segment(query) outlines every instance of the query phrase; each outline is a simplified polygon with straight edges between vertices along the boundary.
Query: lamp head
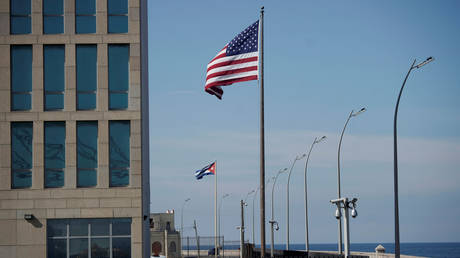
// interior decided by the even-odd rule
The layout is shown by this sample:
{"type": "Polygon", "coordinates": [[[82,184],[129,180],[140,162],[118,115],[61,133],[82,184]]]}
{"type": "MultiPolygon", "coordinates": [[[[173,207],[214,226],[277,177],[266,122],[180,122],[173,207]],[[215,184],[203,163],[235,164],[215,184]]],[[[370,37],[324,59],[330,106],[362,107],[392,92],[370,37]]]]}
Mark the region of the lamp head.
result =
{"type": "Polygon", "coordinates": [[[301,156],[297,156],[296,159],[299,160],[304,159],[302,158],[306,157],[306,155],[304,152],[301,156]]]}
{"type": "Polygon", "coordinates": [[[353,117],[358,115],[366,111],[366,108],[364,107],[359,110],[359,111],[352,114],[353,117]]]}
{"type": "Polygon", "coordinates": [[[414,66],[414,67],[418,69],[419,68],[420,68],[425,65],[435,60],[434,59],[433,57],[428,57],[426,60],[419,64],[414,66]]]}
{"type": "Polygon", "coordinates": [[[355,208],[356,207],[353,207],[351,212],[351,216],[354,218],[356,218],[358,214],[355,208]]]}
{"type": "Polygon", "coordinates": [[[321,138],[315,141],[315,143],[319,143],[327,138],[326,136],[322,136],[321,138]]]}
{"type": "Polygon", "coordinates": [[[185,198],[185,202],[187,202],[191,200],[191,198],[187,198],[186,200],[185,198]]]}
{"type": "Polygon", "coordinates": [[[335,215],[336,219],[340,219],[341,215],[340,208],[339,210],[338,206],[335,212],[335,215]]]}

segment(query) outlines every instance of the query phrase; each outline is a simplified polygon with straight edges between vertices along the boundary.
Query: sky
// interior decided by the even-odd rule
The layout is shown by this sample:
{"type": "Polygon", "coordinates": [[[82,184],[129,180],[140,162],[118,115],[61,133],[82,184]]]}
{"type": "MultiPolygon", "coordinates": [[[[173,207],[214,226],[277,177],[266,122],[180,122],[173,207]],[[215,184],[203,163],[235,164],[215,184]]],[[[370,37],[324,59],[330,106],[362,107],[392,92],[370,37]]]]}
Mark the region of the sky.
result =
{"type": "MultiPolygon", "coordinates": [[[[460,1],[299,1],[197,1],[177,0],[173,1],[149,1],[149,69],[151,212],[164,212],[169,209],[175,209],[176,228],[180,228],[181,214],[183,214],[184,236],[193,236],[193,219],[197,222],[199,236],[214,235],[214,178],[210,176],[198,181],[194,177],[195,171],[217,160],[218,198],[221,209],[221,231],[226,240],[239,240],[240,200],[247,198],[248,205],[245,210],[246,238],[252,241],[252,209],[255,204],[255,241],[260,244],[259,196],[246,195],[259,186],[259,90],[257,81],[244,82],[225,87],[222,101],[204,92],[206,65],[231,39],[259,18],[260,6],[264,5],[265,143],[266,179],[275,175],[279,170],[292,165],[295,157],[308,151],[315,137],[327,136],[325,141],[314,146],[308,165],[308,195],[310,243],[337,243],[337,222],[334,216],[335,208],[329,201],[337,197],[337,151],[340,134],[350,112],[366,106],[367,111],[351,119],[344,134],[341,151],[341,188],[343,197],[357,198],[358,217],[350,221],[351,243],[394,242],[393,169],[393,119],[396,100],[404,78],[414,59],[420,62],[433,55],[435,61],[411,72],[400,102],[398,118],[399,202],[401,242],[460,242],[460,205],[460,101],[460,28],[460,1]],[[186,198],[192,199],[184,205],[186,198]],[[221,199],[228,192],[229,197],[221,199]]],[[[290,243],[304,243],[304,196],[303,179],[305,164],[304,159],[296,162],[292,170],[290,185],[290,243]]],[[[280,228],[275,234],[275,243],[285,243],[287,174],[281,174],[275,186],[274,212],[280,228]]],[[[269,231],[272,183],[266,186],[266,242],[270,244],[269,231]]]]}

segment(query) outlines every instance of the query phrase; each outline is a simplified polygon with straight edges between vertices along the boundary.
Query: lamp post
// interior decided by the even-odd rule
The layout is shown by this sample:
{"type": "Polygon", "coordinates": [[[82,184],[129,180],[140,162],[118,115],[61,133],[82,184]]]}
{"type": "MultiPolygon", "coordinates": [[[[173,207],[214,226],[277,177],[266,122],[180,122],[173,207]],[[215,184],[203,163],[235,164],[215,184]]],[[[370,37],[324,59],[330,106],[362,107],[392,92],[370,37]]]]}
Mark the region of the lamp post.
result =
{"type": "Polygon", "coordinates": [[[395,227],[395,258],[400,258],[400,250],[399,227],[399,214],[398,191],[398,172],[397,149],[397,116],[400,99],[403,91],[404,87],[409,75],[413,69],[417,69],[434,60],[434,57],[428,57],[426,60],[416,65],[415,64],[416,61],[415,58],[404,80],[399,93],[395,109],[394,118],[394,128],[393,126],[394,132],[394,205],[395,227]]]}
{"type": "MultiPolygon", "coordinates": [[[[342,198],[341,197],[341,193],[340,174],[340,154],[342,139],[346,128],[350,119],[366,111],[366,108],[362,107],[358,112],[351,111],[349,115],[342,131],[339,143],[338,150],[338,158],[337,162],[338,164],[337,168],[338,188],[338,199],[342,198]]],[[[342,254],[342,223],[341,216],[338,220],[338,248],[339,254],[342,254]]]]}
{"type": "Polygon", "coordinates": [[[274,180],[272,188],[271,201],[271,219],[269,222],[271,225],[271,257],[274,257],[274,227],[275,223],[277,225],[279,224],[275,221],[274,220],[274,191],[277,179],[280,174],[285,172],[287,171],[287,167],[283,169],[279,170],[277,174],[273,178],[274,180]]]}
{"type": "Polygon", "coordinates": [[[357,198],[353,198],[350,202],[348,198],[341,198],[334,200],[329,201],[337,206],[337,208],[335,214],[336,219],[341,219],[342,215],[340,211],[342,208],[344,211],[345,233],[345,252],[344,257],[347,258],[350,256],[350,245],[349,214],[349,210],[351,207],[351,214],[353,218],[356,218],[357,216],[356,206],[357,198]]]}
{"type": "MultiPolygon", "coordinates": [[[[244,205],[247,206],[248,205],[247,202],[248,197],[252,194],[256,192],[256,190],[251,190],[251,191],[247,193],[246,198],[244,200],[244,205]]],[[[243,241],[244,243],[244,238],[243,241]]]]}
{"type": "MultiPolygon", "coordinates": [[[[191,198],[188,198],[184,200],[181,210],[181,229],[180,234],[182,235],[182,239],[184,237],[183,232],[183,211],[185,204],[191,200],[191,198]]],[[[181,252],[182,250],[182,240],[181,242],[181,252]]]]}
{"type": "Polygon", "coordinates": [[[308,225],[308,205],[307,200],[308,202],[307,189],[307,170],[309,158],[314,145],[326,139],[326,136],[323,136],[319,139],[315,138],[312,144],[308,153],[305,165],[304,176],[304,186],[305,206],[305,245],[306,251],[309,251],[309,244],[308,225]]]}
{"type": "Polygon", "coordinates": [[[287,204],[286,210],[287,214],[286,219],[286,223],[287,227],[286,232],[286,249],[289,250],[289,227],[290,229],[289,220],[289,188],[290,178],[294,165],[297,160],[300,160],[306,156],[306,154],[302,154],[301,156],[296,156],[291,167],[288,175],[287,188],[287,197],[286,206],[287,204]]]}
{"type": "MultiPolygon", "coordinates": [[[[222,204],[224,199],[230,195],[230,194],[227,193],[223,195],[220,202],[219,209],[219,220],[218,235],[219,239],[220,240],[221,228],[221,210],[222,204]]],[[[220,242],[219,240],[219,246],[220,246],[220,242]]]]}

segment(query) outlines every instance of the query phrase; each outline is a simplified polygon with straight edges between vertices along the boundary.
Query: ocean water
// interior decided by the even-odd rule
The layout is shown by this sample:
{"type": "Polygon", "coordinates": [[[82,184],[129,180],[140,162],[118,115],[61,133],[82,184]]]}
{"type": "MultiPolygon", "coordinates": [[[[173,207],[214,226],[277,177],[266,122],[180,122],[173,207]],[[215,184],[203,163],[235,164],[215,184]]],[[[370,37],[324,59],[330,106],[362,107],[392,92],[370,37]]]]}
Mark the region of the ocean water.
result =
{"type": "MultiPolygon", "coordinates": [[[[407,255],[438,258],[460,258],[460,243],[455,242],[451,243],[400,243],[400,250],[401,254],[407,255]]],[[[351,243],[350,247],[351,251],[370,252],[375,252],[375,249],[379,244],[385,247],[385,253],[394,253],[394,243],[351,243]]],[[[310,249],[316,251],[337,251],[337,243],[331,244],[310,244],[310,249]]],[[[231,243],[226,243],[224,246],[225,249],[239,249],[239,244],[235,241],[231,241],[231,243]]],[[[291,250],[305,250],[305,244],[291,244],[291,250]]],[[[207,250],[213,248],[213,245],[201,245],[201,250],[207,250]]],[[[275,249],[285,249],[285,244],[275,244],[275,249]]],[[[190,246],[190,250],[196,249],[196,246],[190,246]]],[[[270,245],[267,245],[267,250],[270,250],[270,245]]],[[[260,247],[260,245],[256,245],[256,247],[260,247]]],[[[184,250],[188,248],[184,246],[184,250]]]]}
{"type": "MultiPolygon", "coordinates": [[[[430,257],[439,258],[456,257],[460,258],[460,243],[400,243],[400,250],[401,254],[417,256],[430,257]]],[[[350,249],[351,251],[374,252],[376,247],[380,244],[385,247],[385,253],[394,253],[394,243],[351,243],[350,249]]],[[[313,250],[333,251],[337,251],[337,244],[310,244],[310,249],[313,250]]],[[[291,248],[295,250],[305,250],[305,244],[292,244],[291,248]]],[[[274,246],[280,249],[285,248],[285,245],[276,245],[274,246]]]]}

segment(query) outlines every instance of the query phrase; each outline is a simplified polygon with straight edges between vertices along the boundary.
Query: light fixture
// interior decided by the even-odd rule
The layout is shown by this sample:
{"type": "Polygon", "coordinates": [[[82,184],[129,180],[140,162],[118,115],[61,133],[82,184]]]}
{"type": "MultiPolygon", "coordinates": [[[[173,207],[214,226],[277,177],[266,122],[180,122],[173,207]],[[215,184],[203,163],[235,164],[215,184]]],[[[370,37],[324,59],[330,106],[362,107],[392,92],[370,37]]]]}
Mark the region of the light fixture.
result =
{"type": "Polygon", "coordinates": [[[340,219],[341,215],[341,213],[339,208],[338,206],[335,212],[335,215],[336,219],[340,219]]]}
{"type": "Polygon", "coordinates": [[[362,108],[357,112],[352,114],[353,117],[358,115],[366,111],[366,108],[364,107],[362,108]]]}
{"type": "Polygon", "coordinates": [[[34,215],[32,214],[24,214],[24,219],[28,221],[34,220],[34,215]]]}
{"type": "Polygon", "coordinates": [[[435,60],[434,59],[433,57],[428,57],[426,60],[419,64],[415,66],[414,67],[418,69],[419,68],[420,68],[425,65],[435,60]]]}

